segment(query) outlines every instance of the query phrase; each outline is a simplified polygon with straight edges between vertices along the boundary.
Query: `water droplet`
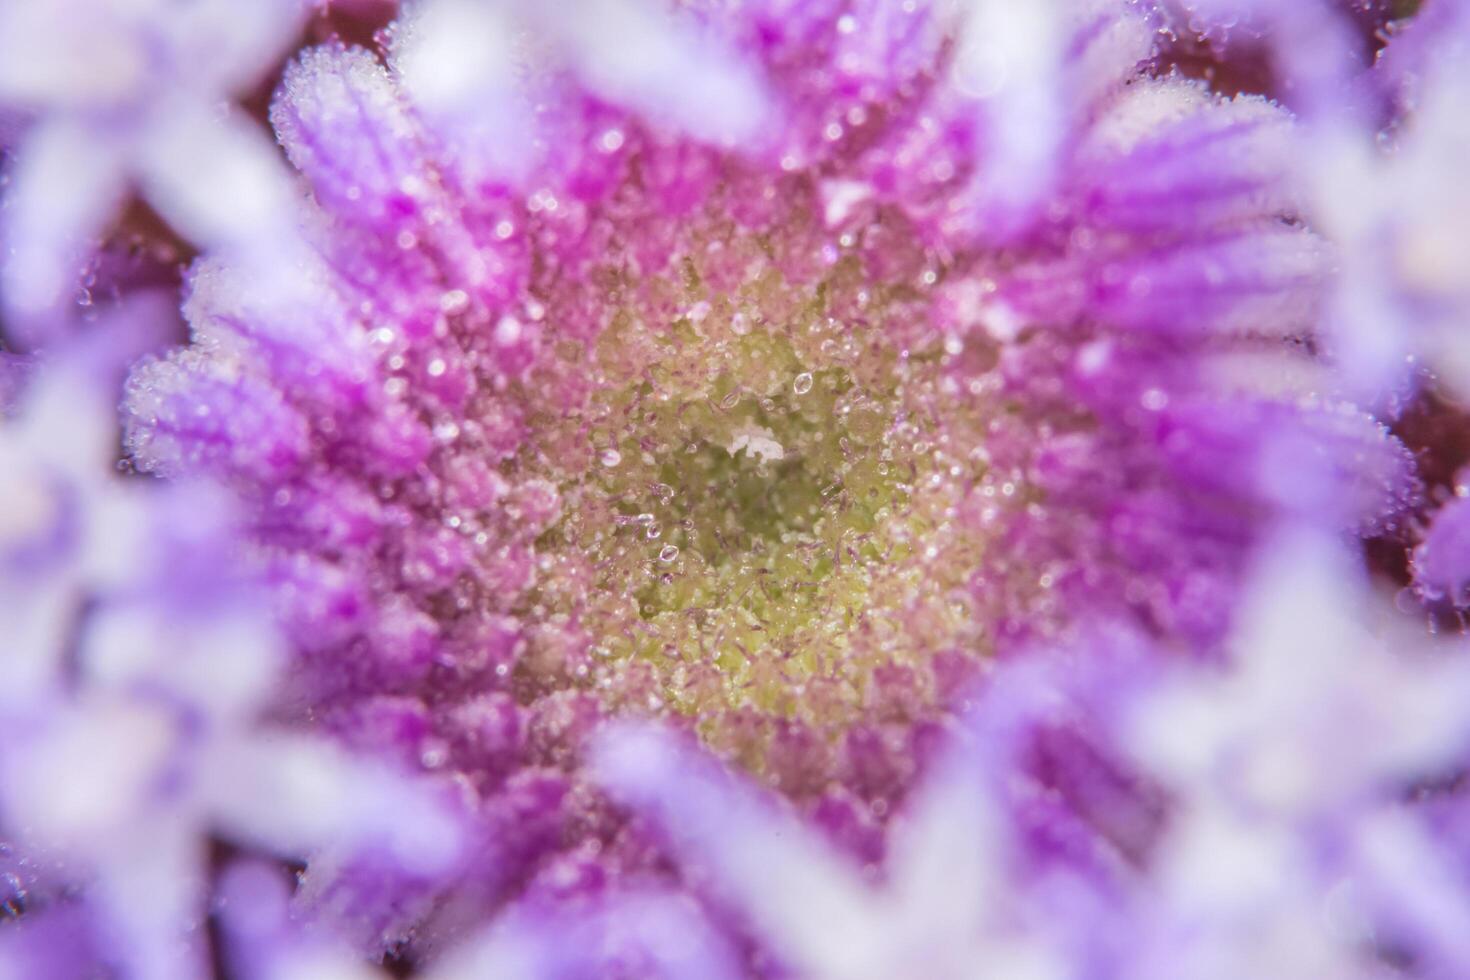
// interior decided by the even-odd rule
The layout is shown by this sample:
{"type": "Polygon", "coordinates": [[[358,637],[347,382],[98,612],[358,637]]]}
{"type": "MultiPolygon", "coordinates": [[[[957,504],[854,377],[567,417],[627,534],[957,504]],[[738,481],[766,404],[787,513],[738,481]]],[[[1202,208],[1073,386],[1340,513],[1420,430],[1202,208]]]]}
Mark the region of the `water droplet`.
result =
{"type": "Polygon", "coordinates": [[[494,335],[496,343],[502,346],[510,346],[516,343],[521,337],[523,328],[521,322],[513,316],[505,315],[497,322],[494,335]]]}
{"type": "Polygon", "coordinates": [[[809,372],[804,372],[796,376],[793,382],[793,389],[797,395],[803,395],[807,393],[812,389],[814,382],[813,375],[809,372]]]}

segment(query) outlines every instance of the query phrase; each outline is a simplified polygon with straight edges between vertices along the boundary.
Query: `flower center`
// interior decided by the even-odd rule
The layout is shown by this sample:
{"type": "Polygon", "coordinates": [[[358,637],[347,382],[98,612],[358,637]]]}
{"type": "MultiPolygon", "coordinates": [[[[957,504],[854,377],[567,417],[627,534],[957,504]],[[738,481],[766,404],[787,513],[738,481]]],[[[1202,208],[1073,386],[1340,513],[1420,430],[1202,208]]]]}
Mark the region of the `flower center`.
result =
{"type": "Polygon", "coordinates": [[[960,514],[969,491],[988,471],[977,399],[945,370],[954,352],[903,350],[892,320],[913,315],[937,272],[882,283],[860,273],[856,256],[831,255],[811,277],[790,276],[776,257],[778,243],[735,235],[716,220],[706,219],[662,277],[622,273],[627,257],[610,249],[606,296],[611,318],[579,369],[592,375],[594,394],[580,411],[547,410],[532,421],[538,456],[523,465],[561,488],[563,517],[537,542],[542,572],[532,599],[541,615],[574,619],[592,638],[594,684],[614,694],[639,695],[657,706],[713,718],[723,709],[752,708],[831,726],[846,723],[868,702],[873,671],[885,666],[923,667],[936,652],[983,642],[964,586],[979,564],[985,540],[960,514]]]}

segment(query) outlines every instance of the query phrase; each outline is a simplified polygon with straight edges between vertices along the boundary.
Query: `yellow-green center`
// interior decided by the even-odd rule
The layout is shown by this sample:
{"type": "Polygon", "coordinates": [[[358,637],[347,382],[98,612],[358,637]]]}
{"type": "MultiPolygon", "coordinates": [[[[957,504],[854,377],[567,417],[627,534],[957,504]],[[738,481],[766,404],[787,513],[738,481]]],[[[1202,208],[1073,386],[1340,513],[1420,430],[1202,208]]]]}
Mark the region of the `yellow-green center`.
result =
{"type": "Polygon", "coordinates": [[[732,236],[705,241],[706,248],[748,250],[751,274],[737,290],[721,296],[705,286],[697,254],[687,255],[652,300],[643,286],[610,275],[611,320],[592,349],[575,353],[596,386],[590,404],[568,411],[549,410],[534,420],[539,457],[526,466],[562,489],[562,519],[538,541],[542,569],[534,599],[540,616],[574,621],[592,637],[596,685],[614,699],[629,678],[656,674],[659,707],[701,715],[705,727],[716,726],[723,710],[746,708],[840,726],[862,709],[873,669],[892,663],[922,667],[936,651],[982,645],[964,586],[980,560],[985,541],[958,523],[956,510],[966,491],[984,476],[983,421],[970,396],[945,378],[943,350],[908,353],[880,325],[913,297],[910,285],[864,286],[863,317],[843,320],[834,311],[855,282],[850,262],[838,262],[818,284],[791,285],[773,270],[762,242],[732,236]]]}

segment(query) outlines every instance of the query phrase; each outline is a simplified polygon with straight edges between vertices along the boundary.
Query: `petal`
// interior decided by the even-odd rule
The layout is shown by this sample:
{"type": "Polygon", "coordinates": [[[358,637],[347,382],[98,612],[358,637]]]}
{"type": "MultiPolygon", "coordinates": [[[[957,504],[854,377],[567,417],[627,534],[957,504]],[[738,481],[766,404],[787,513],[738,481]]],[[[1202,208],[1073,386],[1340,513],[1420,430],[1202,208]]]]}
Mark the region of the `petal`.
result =
{"type": "Polygon", "coordinates": [[[234,114],[221,118],[214,109],[180,95],[153,108],[150,125],[141,135],[138,164],[144,193],[160,214],[189,239],[206,247],[274,251],[294,238],[291,222],[296,196],[290,175],[276,150],[260,129],[234,114]]]}
{"type": "Polygon", "coordinates": [[[1266,401],[1193,399],[1169,406],[1164,412],[1159,436],[1166,458],[1176,475],[1193,484],[1272,504],[1303,518],[1371,533],[1402,513],[1419,493],[1414,464],[1408,450],[1375,418],[1348,405],[1304,405],[1266,401]]]}
{"type": "Polygon", "coordinates": [[[312,5],[309,0],[254,0],[246,5],[234,0],[196,0],[182,5],[169,5],[158,26],[174,40],[174,51],[182,60],[180,75],[221,94],[244,92],[256,84],[277,64],[283,53],[296,41],[312,5]]]}
{"type": "Polygon", "coordinates": [[[937,947],[974,932],[985,920],[985,915],[1010,887],[1004,876],[1003,855],[1019,842],[1009,841],[990,786],[986,784],[983,761],[952,747],[915,795],[892,841],[890,862],[893,868],[894,915],[908,921],[908,928],[937,947]]]}
{"type": "Polygon", "coordinates": [[[932,0],[908,4],[894,4],[884,0],[857,0],[847,14],[838,20],[838,38],[833,60],[834,67],[849,85],[856,83],[865,98],[877,99],[888,96],[901,84],[916,77],[937,62],[947,29],[939,5],[932,0]]]}
{"type": "Polygon", "coordinates": [[[86,108],[123,101],[136,94],[150,77],[149,53],[133,14],[114,5],[99,4],[90,0],[55,0],[45,3],[6,3],[0,6],[0,102],[31,108],[49,107],[86,108]]]}
{"type": "Polygon", "coordinates": [[[525,907],[509,911],[484,935],[459,946],[428,972],[428,980],[470,980],[493,977],[599,977],[626,970],[629,963],[637,963],[654,972],[643,975],[671,980],[682,977],[733,980],[740,975],[731,950],[695,905],[682,896],[651,891],[613,895],[606,907],[551,912],[525,907]]]}
{"type": "Polygon", "coordinates": [[[1455,498],[1435,512],[1423,540],[1412,553],[1412,568],[1416,584],[1424,595],[1431,600],[1446,599],[1457,604],[1465,604],[1466,587],[1470,585],[1470,499],[1455,498]]]}
{"type": "Polygon", "coordinates": [[[760,139],[768,129],[771,113],[763,79],[742,54],[670,13],[662,4],[639,0],[576,0],[554,7],[529,2],[521,7],[540,31],[560,45],[572,67],[593,94],[631,108],[702,141],[736,147],[760,139]]]}
{"type": "Polygon", "coordinates": [[[203,259],[190,270],[184,312],[197,343],[230,354],[262,359],[277,378],[288,381],[294,398],[336,409],[357,406],[365,396],[365,386],[376,374],[376,364],[368,348],[366,335],[328,284],[327,274],[308,256],[293,256],[285,249],[272,256],[256,256],[257,261],[203,259]]]}
{"type": "Polygon", "coordinates": [[[1131,11],[1117,12],[1095,4],[1077,6],[1060,0],[1041,0],[1025,4],[982,0],[971,5],[953,70],[953,82],[960,92],[975,99],[982,124],[981,171],[971,191],[971,228],[988,237],[1003,239],[1029,228],[1057,186],[1076,122],[1088,116],[1092,103],[1132,73],[1152,49],[1152,37],[1143,19],[1131,11]]]}
{"type": "Polygon", "coordinates": [[[142,364],[129,380],[125,397],[128,447],[142,467],[170,475],[203,470],[270,481],[281,480],[298,468],[308,453],[310,438],[307,420],[272,387],[236,367],[191,350],[142,364]]]}
{"type": "Polygon", "coordinates": [[[214,950],[229,964],[229,974],[247,980],[288,980],[310,978],[325,980],[386,980],[386,974],[377,967],[364,962],[338,938],[293,916],[290,904],[294,883],[286,870],[262,861],[238,861],[224,870],[216,886],[215,911],[224,944],[214,950]]]}
{"type": "Polygon", "coordinates": [[[1079,25],[1068,53],[1067,75],[1076,104],[1085,107],[1116,92],[1119,86],[1136,78],[1142,67],[1155,53],[1156,34],[1149,20],[1137,10],[1105,0],[1084,0],[1074,13],[1079,25]]]}
{"type": "Polygon", "coordinates": [[[713,867],[719,882],[781,951],[802,968],[820,976],[859,976],[876,960],[879,924],[878,909],[859,876],[821,839],[792,818],[784,816],[708,758],[691,753],[670,736],[652,728],[615,727],[603,736],[593,765],[599,782],[625,803],[654,821],[687,863],[713,867]]]}
{"type": "Polygon", "coordinates": [[[206,914],[205,845],[196,828],[180,820],[173,812],[148,822],[147,836],[137,833],[122,847],[107,854],[93,892],[106,912],[109,929],[115,941],[114,951],[131,963],[123,972],[169,980],[188,980],[204,973],[205,950],[198,925],[206,914]]]}
{"type": "Polygon", "coordinates": [[[1290,182],[1293,141],[1291,117],[1283,110],[1259,98],[1242,97],[1219,103],[1185,82],[1139,83],[1108,113],[1078,167],[1085,219],[1132,232],[1175,230],[1183,232],[1285,212],[1295,204],[1290,182]]]}
{"type": "Polygon", "coordinates": [[[432,876],[446,872],[459,860],[462,836],[458,818],[444,796],[430,784],[399,775],[378,763],[360,758],[323,741],[291,735],[278,735],[220,747],[216,758],[202,768],[210,778],[204,789],[222,826],[238,840],[280,854],[300,857],[325,847],[341,853],[379,853],[408,873],[432,876]]]}
{"type": "Polygon", "coordinates": [[[8,312],[22,325],[34,322],[57,308],[76,286],[81,269],[105,226],[122,202],[125,191],[124,157],[120,146],[79,124],[58,119],[34,128],[20,150],[6,202],[5,241],[7,252],[0,288],[8,312]]]}
{"type": "Polygon", "coordinates": [[[1068,104],[1062,72],[1065,41],[1061,5],[1055,0],[1019,4],[996,0],[983,0],[972,5],[953,70],[955,83],[963,94],[975,98],[983,123],[982,168],[976,191],[974,227],[1006,235],[1028,222],[1054,185],[1059,155],[1067,134],[1068,104]]]}
{"type": "Polygon", "coordinates": [[[1062,260],[1019,267],[1001,286],[998,296],[1035,321],[1058,323],[1088,322],[1151,333],[1187,335],[1231,333],[1281,337],[1305,331],[1315,323],[1329,267],[1330,251],[1323,241],[1309,232],[1284,226],[1265,226],[1192,240],[1146,245],[1112,242],[1099,246],[1088,241],[1062,260]]]}
{"type": "Polygon", "coordinates": [[[411,8],[391,33],[389,54],[390,66],[419,117],[448,150],[454,166],[468,182],[526,178],[535,159],[531,138],[535,125],[515,68],[514,26],[499,6],[468,0],[431,0],[411,8]]]}
{"type": "Polygon", "coordinates": [[[289,66],[271,109],[271,121],[293,164],[309,178],[319,202],[343,220],[393,227],[418,217],[429,186],[424,164],[417,150],[417,134],[386,72],[371,53],[356,47],[324,46],[308,50],[289,66]]]}

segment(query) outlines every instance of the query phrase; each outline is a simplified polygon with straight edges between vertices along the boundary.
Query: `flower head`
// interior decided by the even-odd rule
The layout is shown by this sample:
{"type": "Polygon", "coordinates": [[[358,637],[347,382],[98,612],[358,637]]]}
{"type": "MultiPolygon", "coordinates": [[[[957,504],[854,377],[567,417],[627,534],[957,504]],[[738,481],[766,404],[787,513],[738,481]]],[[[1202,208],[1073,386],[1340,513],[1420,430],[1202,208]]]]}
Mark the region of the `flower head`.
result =
{"type": "Polygon", "coordinates": [[[202,263],[190,276],[193,347],[138,370],[129,388],[130,446],[146,468],[218,475],[250,500],[256,538],[298,649],[300,703],[350,739],[468,778],[487,807],[514,806],[529,763],[578,785],[580,740],[601,716],[631,711],[689,720],[702,737],[802,800],[833,783],[873,803],[901,795],[918,761],[913,725],[942,709],[954,673],[1100,614],[1128,616],[1173,642],[1208,645],[1221,637],[1256,529],[1288,503],[1274,467],[1304,449],[1330,493],[1331,520],[1353,529],[1390,516],[1409,486],[1406,459],[1375,422],[1292,378],[1293,345],[1319,306],[1327,247],[1298,225],[1286,164],[1292,122],[1279,108],[1149,72],[1150,24],[1140,15],[1102,5],[883,11],[806,8],[794,24],[692,11],[670,19],[635,4],[587,4],[586,20],[449,3],[425,7],[393,32],[387,69],[368,51],[332,45],[307,51],[288,71],[272,120],[315,198],[295,295],[264,294],[229,263],[202,263]],[[487,16],[524,29],[497,75],[484,65],[463,79],[533,133],[526,160],[502,160],[423,60],[487,16]],[[1262,391],[1235,364],[1250,358],[1278,365],[1284,387],[1262,391]],[[597,24],[625,33],[629,57],[594,34],[597,24]],[[700,90],[672,86],[700,62],[700,90]]]}
{"type": "MultiPolygon", "coordinates": [[[[61,85],[33,59],[0,71],[36,116],[16,158],[7,298],[24,324],[41,322],[127,174],[203,253],[183,277],[188,344],[134,362],[121,404],[125,464],[161,481],[75,493],[38,432],[15,478],[17,568],[53,561],[122,526],[130,569],[96,584],[81,557],[25,617],[27,644],[14,669],[50,700],[15,704],[13,762],[0,767],[0,825],[26,847],[82,861],[86,901],[56,906],[122,936],[123,963],[199,971],[203,947],[185,936],[208,889],[219,897],[217,953],[247,976],[389,955],[430,975],[1073,976],[1369,975],[1400,944],[1430,970],[1459,970],[1454,882],[1403,890],[1445,839],[1431,812],[1399,813],[1394,796],[1462,758],[1459,667],[1395,658],[1365,624],[1345,621],[1314,541],[1395,540],[1427,509],[1414,455],[1389,428],[1408,391],[1388,357],[1453,336],[1455,275],[1411,257],[1464,229],[1430,205],[1455,128],[1454,61],[1433,44],[1395,53],[1424,72],[1363,64],[1358,23],[1333,4],[813,0],[662,4],[653,0],[421,0],[360,46],[333,37],[291,56],[268,111],[295,185],[240,124],[201,116],[207,104],[242,87],[300,27],[295,3],[262,14],[211,58],[219,11],[100,5],[126,29],[56,34],[118,61],[93,84],[61,85]],[[115,807],[44,787],[50,766],[85,758],[115,807]],[[1209,73],[1251,47],[1264,51],[1265,92],[1238,93],[1209,73]],[[36,536],[72,499],[135,510],[36,536]],[[119,883],[145,871],[160,878],[158,904],[127,907],[119,883]],[[1403,152],[1380,160],[1363,134],[1393,115],[1403,152]],[[205,874],[202,841],[218,839],[254,857],[205,874]],[[1385,184],[1384,208],[1346,206],[1331,189],[1385,184]],[[305,862],[290,898],[263,856],[305,862]],[[152,826],[168,828],[169,864],[138,848],[152,826]],[[1334,894],[1347,925],[1322,928],[1312,910],[1334,894]],[[41,177],[86,189],[60,210],[41,177]],[[80,685],[63,632],[80,620],[80,685]],[[239,676],[200,676],[201,656],[239,676]],[[1351,744],[1351,766],[1320,764],[1351,744]]],[[[1466,581],[1453,503],[1411,555],[1421,594],[1460,600],[1466,581]]],[[[51,15],[0,8],[32,27],[51,15]]]]}

